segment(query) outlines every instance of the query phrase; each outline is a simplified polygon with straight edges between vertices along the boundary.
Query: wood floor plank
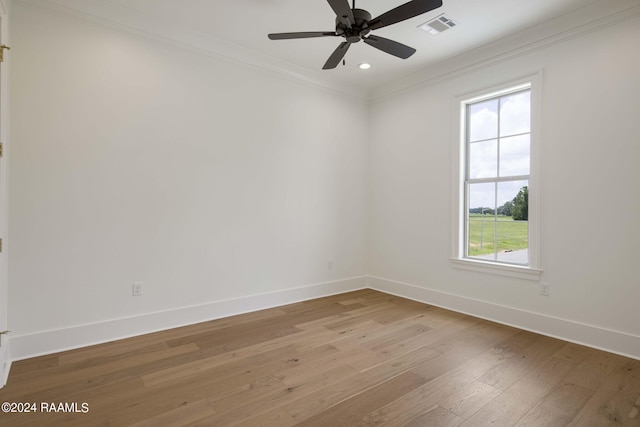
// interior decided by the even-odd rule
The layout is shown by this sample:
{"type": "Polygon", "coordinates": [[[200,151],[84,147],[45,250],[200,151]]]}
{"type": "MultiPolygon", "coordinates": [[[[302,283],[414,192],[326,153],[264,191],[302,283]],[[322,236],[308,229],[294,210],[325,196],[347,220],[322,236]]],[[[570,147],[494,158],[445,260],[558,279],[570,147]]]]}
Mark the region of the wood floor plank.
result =
{"type": "Polygon", "coordinates": [[[598,350],[589,348],[578,344],[572,343],[565,343],[565,345],[559,349],[555,354],[554,352],[554,357],[558,357],[570,361],[575,364],[579,364],[583,362],[587,359],[596,355],[601,352],[598,350]]]}
{"type": "Polygon", "coordinates": [[[18,363],[17,362],[12,365],[11,372],[12,378],[18,378],[22,375],[26,374],[28,375],[33,373],[51,368],[55,368],[59,366],[59,354],[55,354],[51,355],[41,356],[23,360],[18,363]]]}
{"type": "Polygon", "coordinates": [[[86,368],[71,366],[61,366],[59,371],[55,372],[50,371],[45,374],[37,373],[29,378],[25,378],[13,387],[15,393],[19,393],[27,398],[37,395],[48,400],[49,396],[58,397],[64,394],[63,390],[71,389],[73,391],[79,387],[92,388],[101,383],[105,377],[120,374],[124,372],[133,375],[132,371],[136,371],[138,375],[143,372],[143,366],[159,361],[170,360],[177,356],[196,352],[199,348],[193,344],[171,348],[167,347],[154,352],[141,354],[121,360],[111,361],[98,365],[92,365],[86,368]]]}
{"type": "Polygon", "coordinates": [[[438,358],[413,368],[414,372],[428,380],[435,378],[452,369],[467,362],[473,358],[479,356],[493,346],[509,338],[518,331],[512,328],[494,325],[484,321],[477,321],[476,323],[453,336],[447,336],[429,345],[430,348],[443,354],[438,358]]]}
{"type": "Polygon", "coordinates": [[[83,349],[63,352],[58,357],[60,365],[73,365],[74,368],[79,367],[85,367],[102,364],[111,361],[122,359],[141,354],[150,353],[161,350],[167,349],[169,346],[163,341],[158,342],[153,339],[143,342],[136,341],[135,338],[129,338],[124,340],[98,345],[83,349]]]}
{"type": "MultiPolygon", "coordinates": [[[[432,368],[429,372],[429,380],[423,385],[398,399],[389,402],[365,417],[365,422],[370,425],[388,426],[393,425],[402,425],[444,403],[452,408],[459,404],[462,410],[465,394],[469,393],[468,388],[474,381],[474,377],[469,375],[465,365],[460,366],[455,363],[449,363],[449,354],[439,354],[438,356],[426,362],[432,368]]],[[[475,358],[470,358],[468,364],[483,365],[483,362],[477,363],[475,358]]],[[[494,388],[491,394],[495,395],[500,392],[494,388]]],[[[493,396],[488,396],[484,400],[489,402],[493,396]]],[[[486,391],[493,389],[489,385],[486,391]]],[[[472,368],[471,373],[477,370],[472,368]]],[[[417,369],[411,369],[413,373],[417,369]]],[[[476,372],[475,377],[480,375],[476,372]]]]}
{"type": "Polygon", "coordinates": [[[367,415],[375,410],[390,399],[394,400],[414,390],[425,382],[423,378],[410,372],[406,372],[387,381],[381,383],[369,389],[347,399],[299,423],[298,426],[306,426],[310,427],[315,426],[321,427],[341,425],[352,425],[363,424],[362,419],[367,415]]]}
{"type": "Polygon", "coordinates": [[[321,327],[325,327],[334,330],[347,328],[354,324],[370,321],[374,317],[374,313],[392,308],[393,308],[393,304],[389,303],[384,303],[377,305],[369,305],[362,307],[360,307],[322,318],[303,322],[298,322],[295,326],[301,329],[307,329],[321,327]],[[341,327],[335,327],[335,324],[342,325],[341,327]],[[347,323],[342,324],[343,320],[347,323]],[[360,321],[352,321],[355,319],[360,321]]]}
{"type": "MultiPolygon", "coordinates": [[[[439,406],[449,398],[456,399],[456,393],[464,392],[467,387],[495,366],[499,366],[502,362],[504,353],[508,349],[519,349],[527,340],[522,337],[529,333],[520,332],[507,328],[494,337],[498,342],[486,340],[486,333],[479,336],[487,347],[474,345],[468,346],[468,337],[457,333],[455,337],[444,338],[445,345],[436,342],[435,347],[445,351],[437,357],[411,370],[417,372],[430,380],[426,384],[399,400],[391,402],[369,415],[366,421],[374,425],[401,425],[435,406],[439,406]],[[500,337],[505,339],[500,342],[500,337]]],[[[490,394],[484,398],[487,403],[497,394],[495,389],[489,388],[490,394]]],[[[479,321],[476,325],[481,327],[486,324],[479,321]]]]}
{"type": "Polygon", "coordinates": [[[552,338],[542,336],[535,346],[531,346],[519,352],[512,352],[509,356],[508,360],[504,363],[494,368],[483,376],[480,381],[499,389],[505,390],[530,371],[545,361],[561,348],[565,342],[552,338]]]}
{"type": "Polygon", "coordinates": [[[232,425],[236,420],[240,420],[271,412],[274,406],[283,406],[298,398],[302,398],[343,378],[350,376],[353,372],[352,368],[337,363],[324,371],[307,376],[307,381],[285,384],[277,378],[277,382],[271,381],[262,390],[257,385],[230,395],[224,396],[224,399],[212,400],[212,404],[219,414],[207,418],[204,422],[216,425],[232,425]]]}
{"type": "Polygon", "coordinates": [[[458,427],[464,420],[450,411],[438,406],[436,406],[404,424],[403,427],[458,427]]]}
{"type": "Polygon", "coordinates": [[[277,407],[267,412],[259,414],[253,417],[247,419],[239,423],[233,423],[233,427],[289,427],[296,424],[295,420],[281,407],[277,407]]]}
{"type": "Polygon", "coordinates": [[[358,310],[353,310],[346,315],[340,315],[336,317],[335,321],[331,322],[323,322],[324,327],[334,330],[347,328],[364,321],[372,320],[381,312],[395,308],[393,304],[386,301],[377,305],[370,305],[358,310]]]}
{"type": "Polygon", "coordinates": [[[290,334],[274,338],[269,341],[256,343],[252,345],[224,353],[220,353],[214,349],[202,353],[202,357],[189,360],[184,360],[179,364],[142,376],[146,384],[151,385],[174,381],[182,381],[186,375],[198,376],[208,370],[220,369],[228,371],[233,369],[233,365],[223,368],[230,363],[245,364],[241,360],[245,358],[249,360],[253,357],[258,357],[252,362],[257,363],[260,355],[264,355],[270,352],[286,352],[294,349],[302,351],[306,348],[321,347],[327,342],[348,337],[354,334],[359,334],[361,325],[357,325],[357,327],[343,331],[334,331],[323,329],[306,330],[294,335],[290,334]]]}
{"type": "Polygon", "coordinates": [[[313,393],[302,397],[284,405],[285,410],[297,420],[302,421],[337,404],[378,384],[400,375],[420,363],[438,357],[439,353],[432,350],[421,348],[401,356],[398,356],[355,375],[347,376],[313,393]]]}
{"type": "MultiPolygon", "coordinates": [[[[594,427],[615,425],[630,426],[640,426],[640,361],[634,360],[626,360],[622,360],[608,371],[607,379],[604,383],[598,381],[599,385],[593,395],[576,416],[569,425],[577,427],[587,424],[593,425],[594,427]]],[[[573,372],[567,379],[576,378],[573,372]]],[[[593,383],[595,379],[591,379],[586,382],[593,383]]]]}
{"type": "Polygon", "coordinates": [[[472,415],[500,394],[501,390],[495,388],[479,381],[474,381],[461,387],[454,392],[439,400],[439,406],[465,419],[472,415]]]}
{"type": "Polygon", "coordinates": [[[422,334],[432,329],[419,324],[411,324],[404,327],[397,327],[385,333],[378,337],[363,340],[361,345],[371,350],[376,351],[386,348],[410,339],[416,340],[422,334]]]}
{"type": "Polygon", "coordinates": [[[428,314],[432,307],[412,301],[408,301],[400,303],[396,302],[393,309],[382,311],[375,314],[372,319],[374,321],[384,325],[390,324],[394,324],[400,320],[417,315],[423,315],[428,314]]]}
{"type": "Polygon", "coordinates": [[[148,418],[130,425],[133,427],[155,427],[159,426],[168,427],[180,427],[186,423],[198,420],[214,414],[215,412],[209,404],[208,399],[204,399],[163,413],[157,416],[148,418]]]}
{"type": "Polygon", "coordinates": [[[575,366],[571,361],[558,358],[551,358],[547,361],[520,379],[505,391],[468,418],[462,425],[466,427],[487,426],[512,426],[556,386],[575,366]]]}
{"type": "Polygon", "coordinates": [[[524,415],[517,423],[521,427],[555,426],[567,426],[593,394],[594,391],[571,383],[562,381],[548,394],[537,404],[524,415]]]}
{"type": "Polygon", "coordinates": [[[517,425],[600,426],[640,426],[640,361],[573,344],[387,294],[366,289],[168,330],[14,363],[7,386],[0,390],[0,402],[88,404],[89,412],[0,413],[1,427],[82,426],[291,426],[296,425],[349,426],[513,426],[517,425]]]}

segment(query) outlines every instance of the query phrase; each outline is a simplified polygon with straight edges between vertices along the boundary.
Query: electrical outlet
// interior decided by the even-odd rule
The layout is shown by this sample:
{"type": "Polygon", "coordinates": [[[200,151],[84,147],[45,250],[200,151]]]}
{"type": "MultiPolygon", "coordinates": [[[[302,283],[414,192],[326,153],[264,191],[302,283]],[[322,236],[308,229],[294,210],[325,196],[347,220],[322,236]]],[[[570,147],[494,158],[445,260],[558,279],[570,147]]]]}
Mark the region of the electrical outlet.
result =
{"type": "Polygon", "coordinates": [[[143,282],[134,282],[132,286],[132,295],[135,296],[142,296],[143,294],[143,282]]]}
{"type": "Polygon", "coordinates": [[[333,263],[332,261],[328,261],[327,266],[328,269],[333,269],[333,263]]]}
{"type": "Polygon", "coordinates": [[[540,295],[547,296],[551,295],[550,294],[550,284],[546,282],[541,282],[540,285],[540,295]]]}

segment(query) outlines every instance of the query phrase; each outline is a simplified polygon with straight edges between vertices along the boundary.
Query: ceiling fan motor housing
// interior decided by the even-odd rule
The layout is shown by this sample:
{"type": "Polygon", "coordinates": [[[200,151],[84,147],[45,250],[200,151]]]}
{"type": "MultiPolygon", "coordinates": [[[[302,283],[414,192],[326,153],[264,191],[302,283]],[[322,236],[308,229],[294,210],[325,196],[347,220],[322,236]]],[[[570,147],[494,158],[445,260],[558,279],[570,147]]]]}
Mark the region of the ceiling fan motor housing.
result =
{"type": "Polygon", "coordinates": [[[341,17],[336,17],[336,34],[345,37],[346,40],[351,43],[356,43],[360,41],[362,37],[366,36],[371,31],[367,28],[363,28],[372,18],[371,14],[368,11],[360,9],[352,9],[353,15],[356,23],[349,29],[342,21],[341,17]]]}

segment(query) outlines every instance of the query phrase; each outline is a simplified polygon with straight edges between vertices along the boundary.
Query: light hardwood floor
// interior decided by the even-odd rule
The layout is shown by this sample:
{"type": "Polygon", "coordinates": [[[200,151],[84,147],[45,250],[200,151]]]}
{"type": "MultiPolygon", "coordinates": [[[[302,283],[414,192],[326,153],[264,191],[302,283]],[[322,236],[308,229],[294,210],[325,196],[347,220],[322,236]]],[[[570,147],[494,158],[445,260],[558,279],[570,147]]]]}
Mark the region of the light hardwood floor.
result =
{"type": "Polygon", "coordinates": [[[292,426],[484,426],[640,426],[640,361],[634,360],[370,290],[362,290],[119,341],[17,362],[13,365],[7,386],[0,391],[0,402],[36,403],[38,413],[0,413],[0,426],[292,426]],[[42,403],[77,403],[78,410],[89,409],[86,413],[44,413],[42,403]]]}

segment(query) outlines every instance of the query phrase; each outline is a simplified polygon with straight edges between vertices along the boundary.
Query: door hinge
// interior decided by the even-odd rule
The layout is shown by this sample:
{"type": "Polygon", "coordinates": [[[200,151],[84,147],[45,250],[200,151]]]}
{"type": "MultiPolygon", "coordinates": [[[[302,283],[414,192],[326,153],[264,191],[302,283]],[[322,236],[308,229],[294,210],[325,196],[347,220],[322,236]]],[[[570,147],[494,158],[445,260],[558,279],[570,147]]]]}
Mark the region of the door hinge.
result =
{"type": "Polygon", "coordinates": [[[0,142],[0,158],[3,157],[3,143],[0,142]]]}
{"type": "Polygon", "coordinates": [[[3,245],[2,244],[2,240],[0,237],[0,251],[1,253],[3,248],[2,247],[3,245]]]}
{"type": "Polygon", "coordinates": [[[10,50],[10,47],[5,45],[0,45],[0,62],[4,62],[4,51],[5,49],[10,50]]]}

